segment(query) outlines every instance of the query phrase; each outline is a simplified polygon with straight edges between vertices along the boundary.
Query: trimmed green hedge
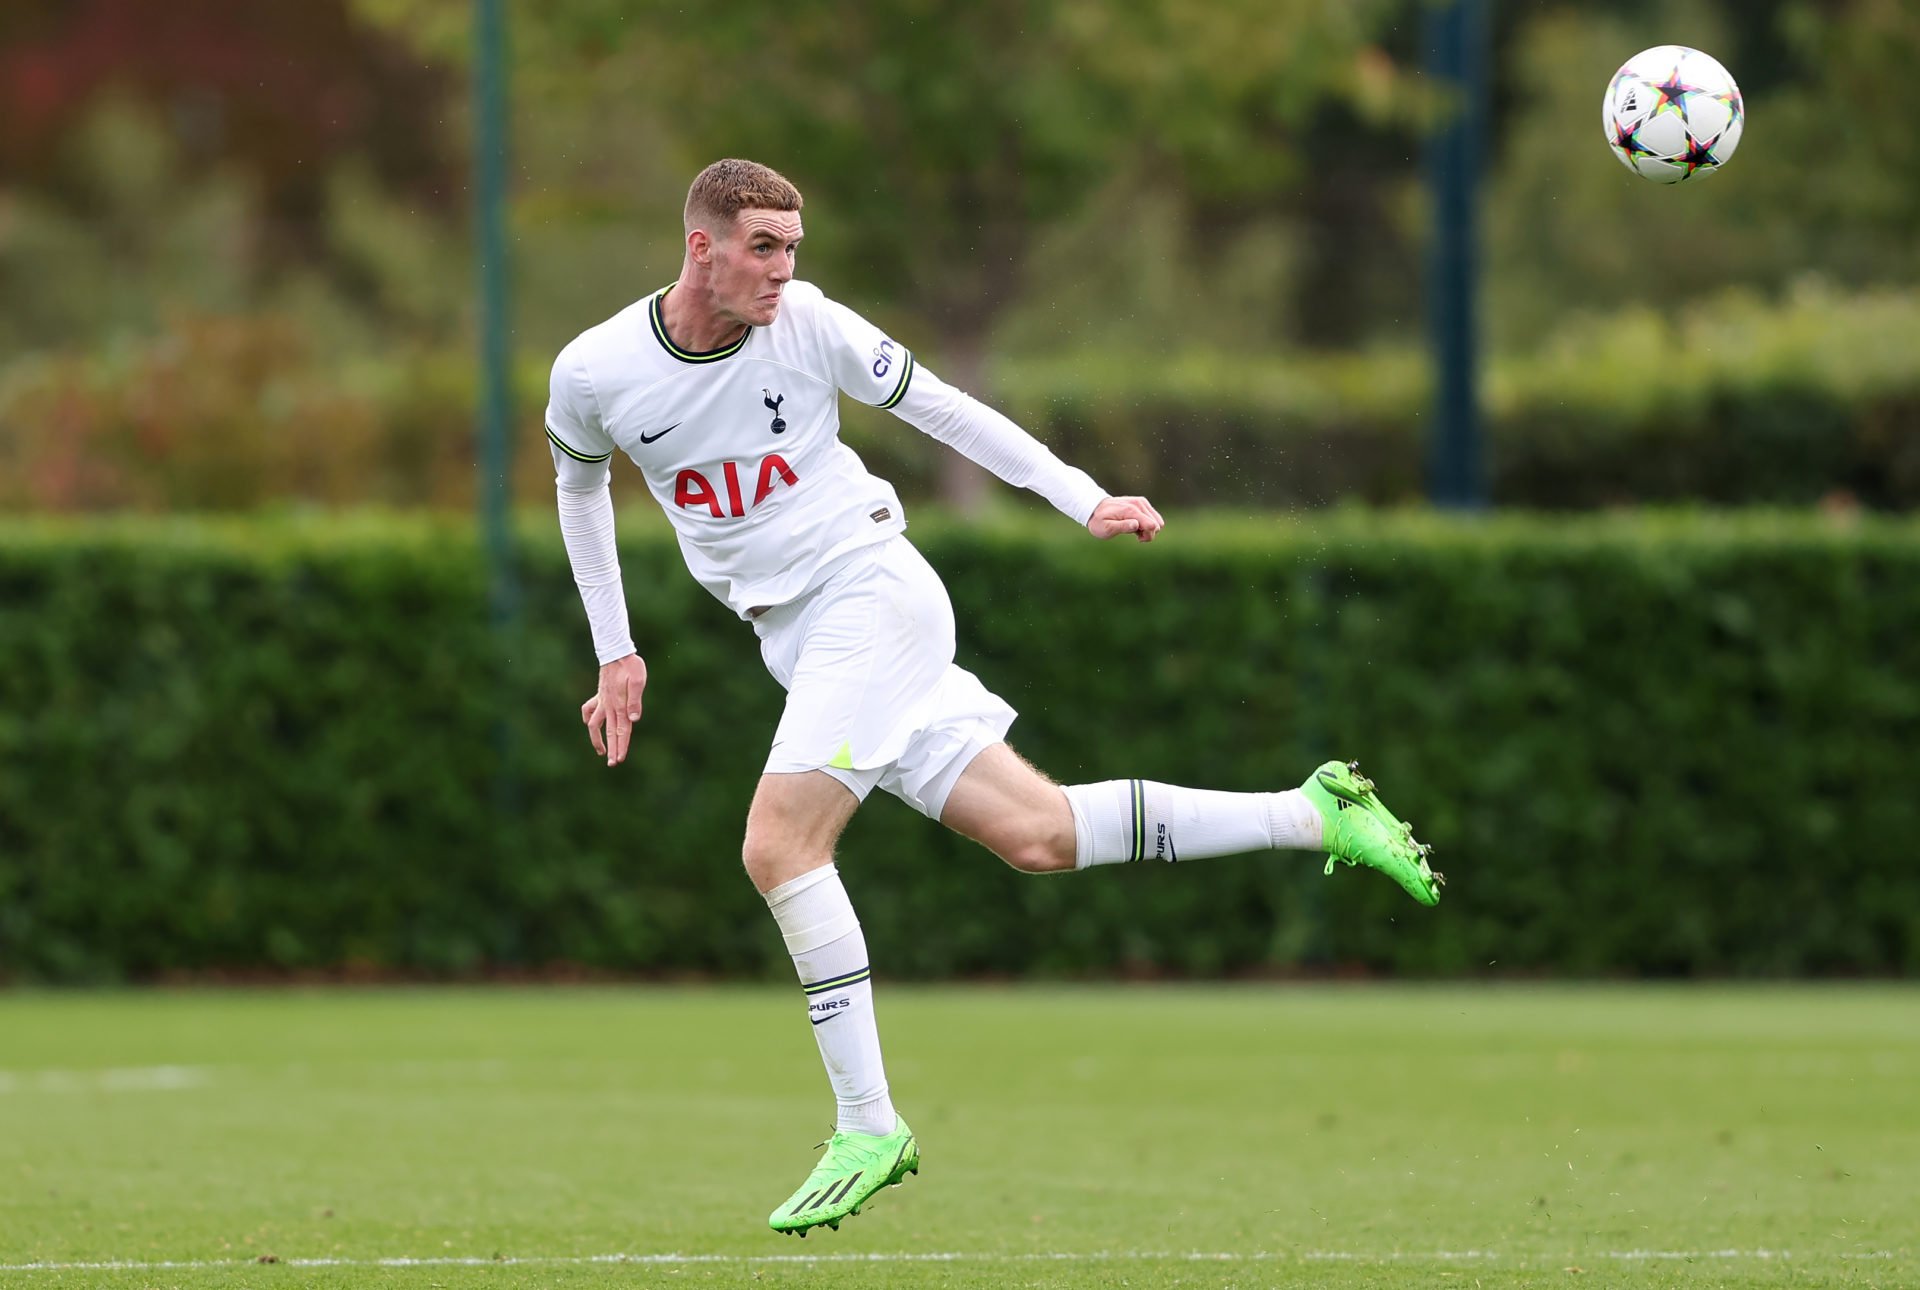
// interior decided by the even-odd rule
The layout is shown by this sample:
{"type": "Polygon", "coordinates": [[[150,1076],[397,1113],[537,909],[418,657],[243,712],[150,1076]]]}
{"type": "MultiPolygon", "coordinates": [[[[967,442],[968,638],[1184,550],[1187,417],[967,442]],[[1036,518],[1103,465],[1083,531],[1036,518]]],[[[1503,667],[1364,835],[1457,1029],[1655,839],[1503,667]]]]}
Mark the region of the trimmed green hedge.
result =
{"type": "MultiPolygon", "coordinates": [[[[1162,543],[1098,545],[1056,519],[1017,516],[979,527],[916,523],[915,537],[946,578],[961,617],[962,660],[1023,711],[1016,744],[1062,781],[1138,775],[1241,790],[1292,784],[1326,755],[1357,756],[1436,848],[1453,885],[1430,913],[1375,877],[1289,854],[1031,879],[878,794],[850,828],[842,858],[876,961],[890,975],[1361,968],[1422,973],[1899,973],[1920,970],[1920,521],[1793,515],[1453,519],[1351,512],[1307,522],[1176,519],[1162,543]]],[[[691,584],[657,522],[623,517],[628,595],[653,678],[630,764],[610,772],[591,755],[576,715],[594,676],[585,627],[550,520],[523,530],[522,626],[501,659],[488,630],[483,578],[467,525],[407,519],[0,523],[0,974],[72,982],[215,968],[360,966],[446,973],[569,962],[622,971],[785,975],[779,937],[738,868],[738,834],[781,700],[748,630],[691,584]]]]}

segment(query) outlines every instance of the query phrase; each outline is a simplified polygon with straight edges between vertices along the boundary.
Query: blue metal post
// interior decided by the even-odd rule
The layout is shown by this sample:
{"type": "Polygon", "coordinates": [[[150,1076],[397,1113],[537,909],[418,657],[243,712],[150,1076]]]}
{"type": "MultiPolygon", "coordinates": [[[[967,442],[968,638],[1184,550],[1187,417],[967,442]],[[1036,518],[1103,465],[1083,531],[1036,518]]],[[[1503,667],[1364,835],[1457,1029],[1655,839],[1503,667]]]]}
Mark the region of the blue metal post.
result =
{"type": "Polygon", "coordinates": [[[1486,0],[1428,0],[1426,15],[1427,73],[1450,102],[1448,113],[1428,139],[1426,165],[1433,215],[1426,290],[1435,384],[1434,416],[1427,461],[1430,497],[1439,506],[1462,509],[1484,508],[1488,499],[1479,417],[1476,316],[1476,189],[1486,116],[1487,36],[1486,0]]]}
{"type": "MultiPolygon", "coordinates": [[[[476,288],[478,300],[480,383],[476,432],[477,496],[483,553],[488,573],[488,608],[496,665],[503,680],[511,666],[518,598],[510,536],[510,428],[512,421],[509,278],[506,232],[507,147],[506,36],[503,0],[474,0],[473,82],[476,288]]],[[[495,810],[508,817],[516,811],[517,798],[511,723],[503,712],[496,720],[494,734],[497,762],[493,789],[495,810]]]]}
{"type": "Polygon", "coordinates": [[[495,616],[511,606],[511,579],[506,573],[508,565],[509,456],[508,435],[511,413],[507,252],[505,229],[506,175],[505,36],[502,0],[475,0],[473,81],[476,253],[481,379],[478,425],[478,496],[485,550],[491,567],[495,616]]]}

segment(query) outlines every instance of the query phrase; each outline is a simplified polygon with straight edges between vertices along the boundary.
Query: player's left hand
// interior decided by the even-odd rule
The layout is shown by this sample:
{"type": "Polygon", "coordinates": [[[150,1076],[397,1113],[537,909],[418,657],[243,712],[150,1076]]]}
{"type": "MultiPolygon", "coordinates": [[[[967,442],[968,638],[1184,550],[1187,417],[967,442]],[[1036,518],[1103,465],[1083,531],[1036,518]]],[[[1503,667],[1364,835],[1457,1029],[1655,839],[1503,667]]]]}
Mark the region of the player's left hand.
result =
{"type": "Polygon", "coordinates": [[[647,681],[645,661],[635,652],[602,665],[597,693],[581,705],[581,715],[596,753],[607,758],[608,767],[616,766],[625,759],[632,739],[632,728],[640,719],[642,697],[647,681]]]}
{"type": "Polygon", "coordinates": [[[1146,498],[1137,496],[1110,497],[1101,501],[1096,507],[1087,525],[1089,532],[1103,540],[1125,534],[1134,534],[1140,542],[1150,542],[1164,526],[1164,519],[1146,498]]]}

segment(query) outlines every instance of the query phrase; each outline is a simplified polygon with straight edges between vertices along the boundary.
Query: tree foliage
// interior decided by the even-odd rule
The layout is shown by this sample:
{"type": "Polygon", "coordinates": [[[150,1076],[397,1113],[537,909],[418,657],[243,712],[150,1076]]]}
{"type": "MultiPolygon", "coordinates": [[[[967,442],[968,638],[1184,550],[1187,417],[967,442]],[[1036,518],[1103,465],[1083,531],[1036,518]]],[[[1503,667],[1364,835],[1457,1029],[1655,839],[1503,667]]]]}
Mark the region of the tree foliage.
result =
{"type": "Polygon", "coordinates": [[[1299,150],[1287,145],[1329,99],[1381,104],[1379,78],[1366,82],[1357,62],[1391,5],[1230,1],[1198,8],[1171,0],[1122,7],[1077,0],[914,1],[886,6],[735,4],[688,22],[675,4],[621,6],[626,21],[613,24],[600,4],[559,5],[531,14],[541,48],[567,50],[599,74],[611,65],[643,68],[645,92],[669,119],[680,176],[725,154],[766,159],[796,178],[811,202],[809,251],[828,263],[839,290],[914,314],[955,342],[976,342],[1023,284],[1038,229],[1087,210],[1121,209],[1145,186],[1171,184],[1212,203],[1247,203],[1301,178],[1299,150]]]}

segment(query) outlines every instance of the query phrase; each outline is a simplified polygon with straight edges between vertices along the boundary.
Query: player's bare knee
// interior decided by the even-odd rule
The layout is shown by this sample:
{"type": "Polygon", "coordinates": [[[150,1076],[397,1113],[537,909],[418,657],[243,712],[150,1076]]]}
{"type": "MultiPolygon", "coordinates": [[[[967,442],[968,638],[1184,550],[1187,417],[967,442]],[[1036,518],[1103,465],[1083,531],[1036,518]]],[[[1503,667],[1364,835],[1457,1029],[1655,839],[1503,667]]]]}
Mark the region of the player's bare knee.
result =
{"type": "Polygon", "coordinates": [[[757,888],[763,892],[832,861],[831,849],[795,845],[790,841],[762,837],[750,830],[742,845],[742,861],[744,869],[757,888]]]}
{"type": "Polygon", "coordinates": [[[744,870],[757,887],[764,886],[762,880],[768,869],[771,858],[763,847],[759,846],[750,833],[742,843],[741,857],[744,870]]]}
{"type": "Polygon", "coordinates": [[[1038,831],[1031,831],[1007,837],[992,848],[1013,868],[1025,873],[1040,874],[1072,869],[1076,864],[1072,838],[1068,836],[1063,847],[1061,839],[1038,831]]]}

